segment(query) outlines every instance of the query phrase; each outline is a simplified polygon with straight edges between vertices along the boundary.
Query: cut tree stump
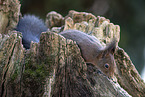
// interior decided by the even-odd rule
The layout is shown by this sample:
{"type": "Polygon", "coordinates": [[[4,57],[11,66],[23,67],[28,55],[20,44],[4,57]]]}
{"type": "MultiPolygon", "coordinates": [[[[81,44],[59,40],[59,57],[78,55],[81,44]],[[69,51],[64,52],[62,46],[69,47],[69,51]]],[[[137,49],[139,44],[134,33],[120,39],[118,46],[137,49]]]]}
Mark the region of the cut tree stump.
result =
{"type": "Polygon", "coordinates": [[[18,0],[2,0],[0,3],[0,52],[0,96],[3,97],[52,97],[115,97],[141,97],[145,96],[145,84],[141,78],[135,67],[126,52],[121,48],[117,46],[115,54],[115,60],[117,65],[115,75],[112,80],[110,79],[98,70],[94,65],[90,64],[86,64],[81,56],[80,50],[75,41],[66,39],[62,36],[57,33],[69,29],[76,29],[84,32],[94,36],[98,38],[104,47],[108,43],[115,37],[119,43],[120,37],[120,30],[119,26],[112,23],[107,19],[99,16],[95,16],[90,13],[82,12],[78,12],[71,10],[68,15],[64,17],[54,11],[47,14],[46,20],[46,24],[50,30],[41,34],[40,41],[39,43],[31,43],[31,48],[28,50],[25,49],[22,44],[22,37],[21,33],[16,31],[12,30],[17,24],[19,19],[20,13],[20,5],[18,0]]]}

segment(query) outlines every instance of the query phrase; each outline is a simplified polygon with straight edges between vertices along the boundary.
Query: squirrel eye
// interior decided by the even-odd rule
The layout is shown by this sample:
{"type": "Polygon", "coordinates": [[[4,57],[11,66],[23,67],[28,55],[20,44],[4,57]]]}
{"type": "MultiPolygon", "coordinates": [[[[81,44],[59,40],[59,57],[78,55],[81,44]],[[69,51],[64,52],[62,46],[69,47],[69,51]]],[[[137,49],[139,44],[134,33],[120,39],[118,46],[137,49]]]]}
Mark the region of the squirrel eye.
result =
{"type": "Polygon", "coordinates": [[[104,67],[108,69],[109,68],[109,64],[106,63],[104,66],[106,66],[104,67]]]}

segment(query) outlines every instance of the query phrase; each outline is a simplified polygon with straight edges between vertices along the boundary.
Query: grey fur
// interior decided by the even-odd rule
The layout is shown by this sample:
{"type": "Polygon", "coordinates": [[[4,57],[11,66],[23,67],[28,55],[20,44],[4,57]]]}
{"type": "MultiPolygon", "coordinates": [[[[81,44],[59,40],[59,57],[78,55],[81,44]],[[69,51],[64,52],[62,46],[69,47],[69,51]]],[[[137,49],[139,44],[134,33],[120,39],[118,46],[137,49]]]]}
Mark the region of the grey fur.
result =
{"type": "Polygon", "coordinates": [[[114,54],[116,47],[116,41],[112,41],[110,44],[105,47],[104,47],[101,45],[99,40],[94,36],[89,35],[83,32],[76,30],[67,30],[59,33],[61,34],[61,35],[68,39],[70,39],[76,41],[76,42],[79,47],[81,51],[81,54],[85,61],[85,62],[94,64],[96,66],[105,74],[109,77],[112,77],[114,73],[116,65],[114,58],[114,54]]]}
{"type": "Polygon", "coordinates": [[[24,15],[24,17],[20,19],[18,24],[16,28],[17,31],[22,32],[22,42],[25,48],[28,49],[30,48],[30,45],[31,41],[35,42],[39,42],[39,39],[42,32],[47,31],[47,28],[42,20],[37,17],[33,15],[24,15]]]}

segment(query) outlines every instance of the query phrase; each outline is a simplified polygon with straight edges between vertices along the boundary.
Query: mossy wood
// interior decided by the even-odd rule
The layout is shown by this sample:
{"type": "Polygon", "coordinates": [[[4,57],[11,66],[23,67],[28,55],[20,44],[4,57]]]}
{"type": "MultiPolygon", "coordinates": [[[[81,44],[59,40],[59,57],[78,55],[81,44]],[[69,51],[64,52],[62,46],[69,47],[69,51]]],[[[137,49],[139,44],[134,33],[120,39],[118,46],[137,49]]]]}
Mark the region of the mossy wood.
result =
{"type": "Polygon", "coordinates": [[[96,97],[100,96],[113,97],[131,97],[129,96],[138,97],[143,97],[145,94],[145,84],[138,73],[126,52],[122,48],[117,47],[115,55],[115,59],[117,66],[114,79],[113,80],[108,78],[103,74],[94,66],[91,64],[86,64],[81,56],[80,50],[74,41],[70,40],[66,40],[65,38],[58,34],[61,31],[69,29],[76,29],[95,36],[99,39],[104,47],[106,43],[109,43],[114,37],[119,42],[120,33],[120,29],[118,25],[115,25],[105,18],[100,16],[96,17],[90,13],[71,11],[64,17],[57,13],[53,12],[48,13],[46,19],[46,23],[50,31],[41,33],[40,43],[31,43],[31,47],[28,51],[24,49],[22,43],[22,37],[21,33],[12,30],[17,24],[19,19],[20,13],[20,5],[18,0],[1,0],[0,3],[0,93],[1,97],[43,97],[96,97]]]}

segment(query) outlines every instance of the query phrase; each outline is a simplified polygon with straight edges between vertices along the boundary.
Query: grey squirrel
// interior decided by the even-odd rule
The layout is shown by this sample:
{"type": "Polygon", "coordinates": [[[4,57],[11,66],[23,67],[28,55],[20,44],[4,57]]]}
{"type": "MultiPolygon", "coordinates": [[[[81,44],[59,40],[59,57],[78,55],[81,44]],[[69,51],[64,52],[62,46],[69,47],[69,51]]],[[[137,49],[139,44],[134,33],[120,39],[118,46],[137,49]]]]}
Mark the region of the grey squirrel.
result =
{"type": "Polygon", "coordinates": [[[39,40],[41,33],[47,31],[48,28],[47,28],[42,20],[37,17],[33,15],[24,15],[24,17],[20,19],[16,28],[14,29],[22,33],[22,43],[25,48],[28,49],[30,48],[31,41],[35,42],[39,42],[39,40]]]}
{"type": "MultiPolygon", "coordinates": [[[[109,77],[112,77],[114,73],[115,67],[116,66],[114,58],[114,54],[116,47],[116,42],[114,41],[109,44],[109,45],[104,48],[100,43],[98,39],[94,36],[89,35],[83,32],[76,30],[67,30],[59,33],[59,34],[63,36],[67,39],[71,39],[76,42],[79,47],[81,51],[81,54],[84,59],[86,63],[91,63],[96,66],[105,74],[109,77]]],[[[47,29],[47,28],[42,21],[38,18],[32,15],[25,15],[19,22],[17,26],[16,30],[22,32],[22,42],[25,48],[28,49],[30,48],[30,45],[31,41],[38,42],[39,42],[39,40],[41,32],[46,31],[47,29]]]]}
{"type": "Polygon", "coordinates": [[[115,48],[116,50],[116,43],[114,39],[110,44],[109,44],[105,47],[102,46],[99,41],[95,36],[92,36],[80,31],[76,30],[65,30],[67,31],[60,32],[61,35],[68,39],[70,39],[76,41],[76,42],[81,50],[82,57],[83,57],[86,63],[91,63],[96,66],[105,74],[110,78],[113,77],[116,65],[114,58],[115,48]]]}

